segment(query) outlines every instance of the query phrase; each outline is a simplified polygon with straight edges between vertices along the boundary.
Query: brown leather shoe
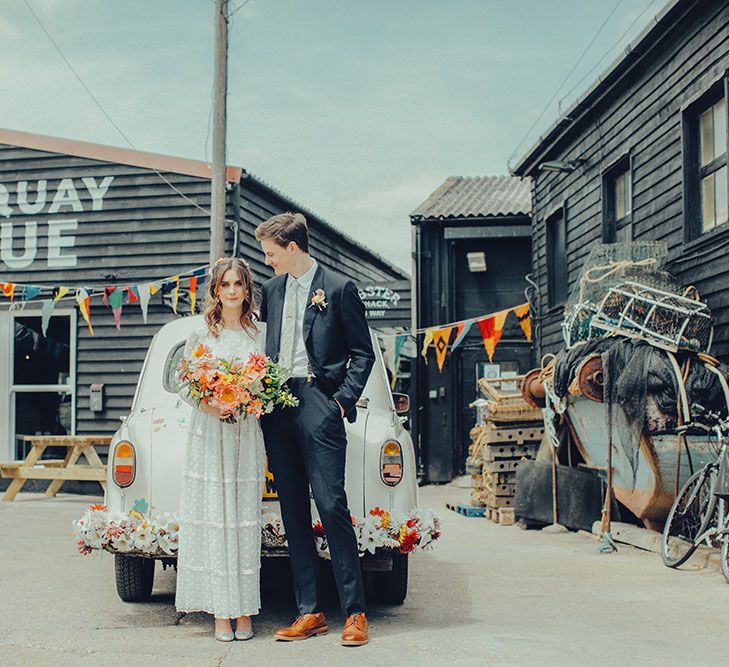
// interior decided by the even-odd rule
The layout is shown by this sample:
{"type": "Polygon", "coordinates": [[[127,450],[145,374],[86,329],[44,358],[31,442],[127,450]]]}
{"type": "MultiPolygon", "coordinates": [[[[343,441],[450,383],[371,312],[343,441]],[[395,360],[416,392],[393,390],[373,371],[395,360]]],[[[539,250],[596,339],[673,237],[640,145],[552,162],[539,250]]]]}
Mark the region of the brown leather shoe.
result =
{"type": "Polygon", "coordinates": [[[368,623],[364,613],[356,613],[347,618],[341,638],[341,644],[344,646],[360,646],[368,643],[368,623]]]}
{"type": "Polygon", "coordinates": [[[306,639],[312,636],[326,634],[328,630],[326,619],[323,613],[317,613],[315,614],[304,614],[298,617],[291,626],[276,630],[274,636],[275,640],[286,641],[293,641],[306,639]]]}

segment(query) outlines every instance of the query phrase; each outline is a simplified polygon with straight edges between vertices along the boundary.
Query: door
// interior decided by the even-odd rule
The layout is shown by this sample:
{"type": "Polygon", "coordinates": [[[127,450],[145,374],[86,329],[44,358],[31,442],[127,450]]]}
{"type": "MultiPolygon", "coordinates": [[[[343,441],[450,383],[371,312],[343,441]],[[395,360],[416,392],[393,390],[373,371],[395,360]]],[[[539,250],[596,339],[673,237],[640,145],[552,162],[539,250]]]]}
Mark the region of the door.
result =
{"type": "Polygon", "coordinates": [[[0,353],[11,362],[0,367],[0,422],[5,425],[0,435],[3,460],[19,460],[25,458],[30,447],[23,438],[28,435],[75,435],[75,389],[76,311],[57,309],[50,320],[45,337],[42,332],[40,311],[34,310],[4,312],[0,318],[0,353]]]}

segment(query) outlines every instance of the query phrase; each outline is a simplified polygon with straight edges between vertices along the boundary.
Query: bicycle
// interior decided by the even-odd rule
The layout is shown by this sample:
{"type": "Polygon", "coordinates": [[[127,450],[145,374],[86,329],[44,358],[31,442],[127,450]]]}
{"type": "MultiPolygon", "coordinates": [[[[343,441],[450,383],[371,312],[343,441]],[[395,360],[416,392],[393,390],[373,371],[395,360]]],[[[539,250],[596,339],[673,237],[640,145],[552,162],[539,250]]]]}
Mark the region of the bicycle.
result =
{"type": "Polygon", "coordinates": [[[719,445],[717,459],[691,475],[679,492],[671,508],[663,531],[661,555],[665,566],[677,568],[688,560],[702,542],[712,546],[721,545],[721,568],[725,578],[729,583],[729,505],[723,496],[727,491],[717,487],[720,475],[726,475],[725,466],[729,465],[729,420],[721,420],[718,414],[706,411],[701,406],[693,405],[694,413],[711,422],[712,426],[696,421],[684,425],[677,429],[679,433],[698,428],[707,433],[715,433],[719,445]]]}

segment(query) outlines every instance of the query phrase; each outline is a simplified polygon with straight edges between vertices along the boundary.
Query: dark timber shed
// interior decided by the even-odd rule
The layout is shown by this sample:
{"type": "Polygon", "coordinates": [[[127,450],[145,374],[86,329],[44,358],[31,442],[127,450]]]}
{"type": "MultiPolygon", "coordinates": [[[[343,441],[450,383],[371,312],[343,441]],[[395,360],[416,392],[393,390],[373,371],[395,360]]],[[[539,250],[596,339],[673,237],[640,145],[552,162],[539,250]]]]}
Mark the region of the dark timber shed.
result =
{"type": "Polygon", "coordinates": [[[729,183],[727,102],[729,86],[729,1],[672,0],[602,76],[551,126],[514,168],[515,175],[532,177],[533,271],[540,290],[535,334],[538,356],[559,349],[563,344],[560,327],[564,302],[578,279],[590,249],[599,242],[664,241],[668,248],[667,268],[685,285],[694,284],[710,307],[716,320],[713,354],[729,360],[729,183]]]}
{"type": "MultiPolygon", "coordinates": [[[[130,285],[160,280],[208,263],[211,171],[206,163],[190,160],[0,129],[0,282],[76,288],[88,285],[130,285]]],[[[129,408],[148,344],[161,325],[173,318],[169,297],[159,291],[150,302],[146,325],[138,304],[124,306],[120,333],[116,330],[112,314],[97,297],[91,301],[91,318],[95,334],[91,336],[73,301],[58,301],[46,338],[40,336],[40,300],[12,309],[3,298],[0,314],[0,460],[8,461],[23,454],[19,435],[41,433],[113,433],[129,408]],[[91,411],[89,385],[104,384],[103,408],[91,411]]],[[[344,274],[365,290],[374,286],[385,290],[393,283],[406,296],[409,276],[281,193],[238,167],[227,168],[226,252],[246,258],[259,282],[271,277],[253,233],[257,224],[274,214],[293,209],[305,213],[310,225],[312,253],[322,264],[344,274]]],[[[178,313],[189,314],[189,302],[180,301],[178,313]]]]}

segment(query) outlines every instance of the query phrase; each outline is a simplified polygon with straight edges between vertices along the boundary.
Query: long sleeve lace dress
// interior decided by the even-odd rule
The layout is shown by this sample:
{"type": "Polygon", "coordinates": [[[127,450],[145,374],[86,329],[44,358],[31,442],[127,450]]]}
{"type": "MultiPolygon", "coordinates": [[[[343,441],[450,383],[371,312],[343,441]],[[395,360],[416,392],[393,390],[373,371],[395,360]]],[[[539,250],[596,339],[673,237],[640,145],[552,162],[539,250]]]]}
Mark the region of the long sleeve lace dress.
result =
{"type": "MultiPolygon", "coordinates": [[[[258,420],[252,417],[242,418],[235,424],[224,424],[216,417],[202,412],[183,390],[182,398],[195,406],[190,421],[181,485],[179,546],[176,601],[177,611],[204,611],[222,619],[257,614],[260,608],[260,585],[261,503],[265,472],[263,435],[258,420]]],[[[265,353],[265,324],[259,324],[255,337],[244,331],[224,329],[216,339],[206,328],[188,336],[184,354],[187,358],[198,343],[204,343],[216,357],[246,361],[250,352],[265,353]]]]}

